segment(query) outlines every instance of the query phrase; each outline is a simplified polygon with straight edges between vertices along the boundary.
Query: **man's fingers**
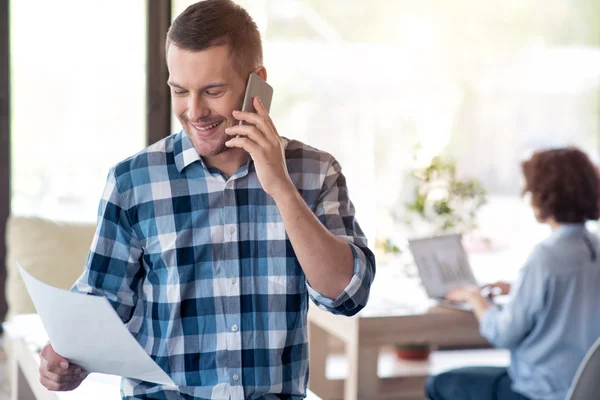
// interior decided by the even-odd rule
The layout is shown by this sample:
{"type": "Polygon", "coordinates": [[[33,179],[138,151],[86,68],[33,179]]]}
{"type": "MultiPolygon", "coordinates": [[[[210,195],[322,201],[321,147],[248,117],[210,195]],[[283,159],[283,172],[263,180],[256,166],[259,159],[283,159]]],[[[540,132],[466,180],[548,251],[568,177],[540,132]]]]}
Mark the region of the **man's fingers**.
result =
{"type": "Polygon", "coordinates": [[[258,145],[251,140],[245,137],[235,138],[231,139],[224,144],[229,147],[233,147],[242,148],[252,155],[257,154],[260,149],[258,145]]]}
{"type": "Polygon", "coordinates": [[[74,381],[65,385],[61,390],[66,391],[70,391],[75,389],[80,386],[83,381],[83,379],[79,379],[81,380],[74,381]]]}
{"type": "Polygon", "coordinates": [[[75,381],[62,383],[55,382],[48,378],[43,375],[40,379],[40,383],[46,388],[51,391],[68,391],[73,390],[79,386],[82,383],[83,379],[79,379],[75,381]]]}
{"type": "Polygon", "coordinates": [[[60,384],[49,379],[42,375],[41,377],[40,375],[40,383],[47,389],[51,391],[59,391],[60,389],[60,384]]]}
{"type": "Polygon", "coordinates": [[[249,138],[260,146],[265,147],[270,145],[270,142],[268,142],[263,133],[253,126],[245,125],[240,125],[236,126],[233,126],[226,129],[226,133],[229,135],[240,135],[245,136],[249,138]]]}
{"type": "Polygon", "coordinates": [[[257,114],[252,112],[235,110],[232,113],[235,119],[239,121],[244,121],[250,124],[254,125],[266,127],[265,121],[262,117],[257,114]]]}
{"type": "MultiPolygon", "coordinates": [[[[279,140],[279,136],[269,116],[266,112],[261,115],[256,113],[240,111],[233,111],[233,115],[237,120],[244,121],[248,123],[256,126],[265,136],[269,141],[273,143],[278,140],[279,140]]],[[[255,104],[258,100],[259,102],[258,98],[255,98],[255,104]]],[[[264,106],[262,109],[264,110],[264,106]]]]}
{"type": "Polygon", "coordinates": [[[65,363],[61,362],[55,362],[53,363],[49,362],[43,354],[40,354],[40,366],[46,370],[56,374],[66,376],[72,373],[72,366],[68,366],[68,367],[64,369],[65,363]]]}
{"type": "Polygon", "coordinates": [[[69,383],[83,378],[86,376],[86,372],[80,372],[76,374],[74,373],[70,373],[66,375],[62,375],[55,373],[43,368],[40,368],[40,375],[52,381],[60,384],[65,383],[69,383]]]}
{"type": "Polygon", "coordinates": [[[59,366],[55,364],[47,363],[45,367],[45,371],[46,370],[57,375],[63,376],[67,376],[71,374],[71,372],[69,368],[66,369],[59,366]]]}
{"type": "Polygon", "coordinates": [[[259,96],[255,96],[253,99],[253,105],[255,109],[257,112],[257,114],[263,117],[268,117],[269,115],[261,100],[259,96]]]}
{"type": "Polygon", "coordinates": [[[72,390],[79,386],[84,378],[87,376],[87,372],[77,365],[70,362],[56,353],[50,344],[47,344],[40,354],[40,365],[39,369],[40,377],[40,383],[49,390],[56,391],[63,391],[72,390]]]}
{"type": "Polygon", "coordinates": [[[265,123],[270,129],[273,134],[279,139],[279,135],[277,131],[269,114],[263,104],[260,98],[261,97],[256,96],[253,100],[253,104],[256,110],[257,110],[257,114],[263,118],[265,122],[265,123]]]}
{"type": "Polygon", "coordinates": [[[44,361],[42,361],[48,370],[61,375],[61,371],[68,371],[70,366],[71,366],[68,360],[62,357],[56,353],[49,342],[42,350],[39,357],[44,361]]]}
{"type": "Polygon", "coordinates": [[[248,123],[257,127],[266,137],[273,136],[271,132],[271,128],[264,118],[260,116],[255,113],[242,111],[237,111],[236,109],[233,113],[234,118],[240,121],[244,121],[248,123]]]}
{"type": "Polygon", "coordinates": [[[67,370],[68,375],[77,376],[83,375],[82,376],[88,375],[87,374],[87,372],[77,364],[70,364],[70,365],[67,370]]]}

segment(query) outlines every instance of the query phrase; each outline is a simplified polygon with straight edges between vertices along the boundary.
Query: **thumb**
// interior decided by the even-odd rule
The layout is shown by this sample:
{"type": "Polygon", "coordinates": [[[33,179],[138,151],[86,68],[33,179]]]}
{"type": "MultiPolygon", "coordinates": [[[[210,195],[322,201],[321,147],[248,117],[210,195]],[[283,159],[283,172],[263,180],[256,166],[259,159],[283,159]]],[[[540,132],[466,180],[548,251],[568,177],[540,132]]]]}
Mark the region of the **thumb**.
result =
{"type": "Polygon", "coordinates": [[[48,369],[51,370],[58,368],[66,370],[69,366],[68,360],[62,357],[57,353],[54,350],[50,343],[45,346],[40,355],[41,359],[46,361],[48,369]]]}

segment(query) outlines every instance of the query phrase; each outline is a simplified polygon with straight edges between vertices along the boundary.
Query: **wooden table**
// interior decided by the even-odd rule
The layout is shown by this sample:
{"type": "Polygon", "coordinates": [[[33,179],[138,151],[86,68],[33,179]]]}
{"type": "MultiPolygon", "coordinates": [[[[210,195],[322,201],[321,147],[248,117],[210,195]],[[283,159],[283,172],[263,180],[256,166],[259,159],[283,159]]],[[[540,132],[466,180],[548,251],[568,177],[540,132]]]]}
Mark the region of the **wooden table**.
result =
{"type": "Polygon", "coordinates": [[[309,386],[316,394],[327,400],[339,399],[350,400],[401,399],[424,399],[424,384],[427,377],[422,375],[405,377],[379,378],[377,374],[377,361],[381,347],[420,342],[427,342],[435,346],[449,346],[480,347],[489,346],[488,342],[479,335],[478,324],[473,314],[468,312],[433,306],[425,304],[419,308],[400,308],[383,310],[365,309],[353,317],[336,316],[311,305],[308,317],[310,371],[309,386]],[[348,375],[345,381],[326,379],[326,362],[329,352],[330,335],[344,342],[348,365],[348,375]]]}

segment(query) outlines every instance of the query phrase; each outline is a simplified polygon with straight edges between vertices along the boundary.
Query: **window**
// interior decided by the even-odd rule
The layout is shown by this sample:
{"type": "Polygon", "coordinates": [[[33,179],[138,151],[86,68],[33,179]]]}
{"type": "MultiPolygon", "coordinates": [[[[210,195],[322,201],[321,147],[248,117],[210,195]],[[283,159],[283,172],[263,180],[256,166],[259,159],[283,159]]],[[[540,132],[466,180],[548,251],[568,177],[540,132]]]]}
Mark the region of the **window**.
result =
{"type": "Polygon", "coordinates": [[[142,0],[121,1],[117,0],[90,1],[68,0],[47,1],[39,0],[11,1],[11,48],[12,124],[11,129],[12,155],[12,214],[41,216],[61,220],[95,221],[98,204],[109,168],[123,159],[141,150],[145,145],[146,25],[146,2],[142,0]]]}

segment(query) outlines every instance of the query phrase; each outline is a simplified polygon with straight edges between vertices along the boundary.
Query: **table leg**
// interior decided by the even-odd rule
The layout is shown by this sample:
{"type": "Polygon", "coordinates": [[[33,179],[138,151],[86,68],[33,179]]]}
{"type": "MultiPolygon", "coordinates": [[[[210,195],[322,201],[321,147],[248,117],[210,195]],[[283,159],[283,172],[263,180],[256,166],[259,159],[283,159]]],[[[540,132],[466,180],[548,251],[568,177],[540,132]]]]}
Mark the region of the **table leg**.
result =
{"type": "Polygon", "coordinates": [[[22,370],[18,362],[15,354],[12,354],[11,361],[10,371],[11,377],[11,400],[35,400],[35,396],[32,391],[22,370]]]}
{"type": "Polygon", "coordinates": [[[379,386],[379,379],[377,373],[377,366],[379,351],[378,347],[367,346],[361,345],[360,338],[357,331],[352,339],[346,346],[346,351],[348,362],[348,374],[344,388],[344,400],[372,400],[378,398],[379,386]]]}
{"type": "Polygon", "coordinates": [[[308,324],[309,346],[309,356],[310,370],[308,387],[320,397],[324,397],[328,391],[328,382],[326,375],[326,363],[329,352],[328,341],[329,334],[318,325],[309,321],[308,324]]]}

